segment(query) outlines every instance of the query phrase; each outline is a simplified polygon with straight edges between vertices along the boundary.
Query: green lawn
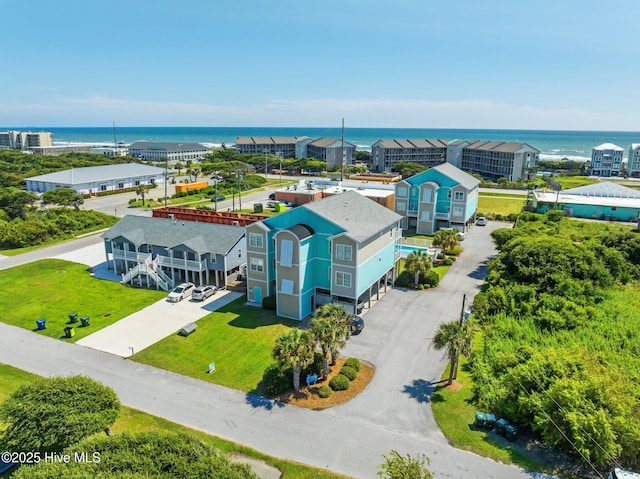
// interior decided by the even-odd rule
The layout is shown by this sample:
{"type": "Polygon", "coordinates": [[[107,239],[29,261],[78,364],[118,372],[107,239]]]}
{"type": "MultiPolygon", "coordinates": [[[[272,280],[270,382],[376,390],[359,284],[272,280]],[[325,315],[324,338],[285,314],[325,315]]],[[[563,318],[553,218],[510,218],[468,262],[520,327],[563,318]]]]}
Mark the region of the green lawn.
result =
{"type": "Polygon", "coordinates": [[[526,198],[521,195],[486,196],[480,193],[477,210],[483,214],[494,214],[492,215],[499,214],[506,216],[512,213],[519,213],[525,204],[526,198]]]}
{"type": "Polygon", "coordinates": [[[75,337],[65,341],[75,341],[109,325],[165,297],[166,292],[143,289],[137,289],[114,282],[97,279],[91,276],[86,265],[55,259],[46,259],[5,270],[0,271],[0,303],[9,307],[3,307],[2,322],[31,330],[36,330],[36,319],[46,318],[46,329],[36,333],[56,338],[64,337],[64,328],[69,326],[69,313],[77,312],[79,316],[90,316],[90,327],[79,327],[80,321],[75,326],[75,337]]]}
{"type": "Polygon", "coordinates": [[[555,176],[551,179],[561,184],[563,190],[593,184],[599,181],[596,179],[590,178],[586,176],[555,176]]]}
{"type": "MultiPolygon", "coordinates": [[[[129,432],[158,431],[189,433],[194,435],[204,442],[226,453],[237,452],[258,459],[262,460],[283,471],[283,478],[290,479],[345,479],[345,476],[291,461],[275,458],[261,453],[251,448],[247,447],[179,425],[161,418],[130,408],[122,407],[118,418],[111,428],[114,435],[125,431],[129,432]]],[[[0,363],[0,402],[2,402],[20,386],[35,381],[39,377],[29,373],[0,363]]],[[[10,477],[7,475],[0,475],[0,477],[10,477]]]]}
{"type": "Polygon", "coordinates": [[[298,325],[298,321],[290,321],[277,318],[273,312],[257,308],[243,307],[247,297],[243,297],[199,320],[197,329],[191,336],[185,337],[177,335],[170,336],[148,348],[135,354],[134,360],[195,378],[208,381],[247,392],[255,392],[264,371],[273,361],[271,355],[276,337],[290,328],[298,325]],[[216,372],[212,374],[207,374],[209,362],[215,362],[216,372]]]}

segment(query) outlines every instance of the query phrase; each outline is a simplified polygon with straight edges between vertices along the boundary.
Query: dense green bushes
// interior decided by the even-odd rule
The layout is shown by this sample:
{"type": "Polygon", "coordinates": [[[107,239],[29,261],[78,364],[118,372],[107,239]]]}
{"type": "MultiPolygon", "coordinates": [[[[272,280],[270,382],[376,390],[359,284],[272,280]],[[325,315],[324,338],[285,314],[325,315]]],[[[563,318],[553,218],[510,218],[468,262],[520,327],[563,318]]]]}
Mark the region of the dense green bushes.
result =
{"type": "MultiPolygon", "coordinates": [[[[399,274],[395,281],[394,285],[398,287],[409,287],[414,288],[414,275],[407,271],[403,271],[403,272],[399,274]]],[[[430,270],[427,276],[419,275],[419,285],[431,287],[435,287],[439,284],[440,278],[437,272],[430,270]]]]}
{"type": "Polygon", "coordinates": [[[343,366],[340,371],[340,374],[346,377],[351,381],[355,380],[357,377],[357,372],[354,368],[347,366],[343,366]]]}
{"type": "Polygon", "coordinates": [[[344,365],[352,368],[359,372],[361,368],[361,364],[359,360],[356,358],[347,358],[345,361],[344,365]]]}
{"type": "Polygon", "coordinates": [[[474,380],[474,397],[478,406],[497,413],[539,432],[546,441],[601,466],[618,461],[632,468],[640,466],[637,452],[640,448],[640,288],[637,281],[640,262],[640,236],[625,227],[575,221],[558,215],[537,215],[526,213],[521,215],[516,229],[494,231],[493,236],[501,253],[490,265],[487,282],[474,301],[474,314],[484,326],[483,343],[472,356],[471,367],[474,380]]]}
{"type": "Polygon", "coordinates": [[[199,479],[204,477],[214,479],[254,479],[258,478],[248,465],[231,462],[225,455],[191,435],[167,433],[153,431],[131,434],[126,432],[109,437],[102,436],[85,441],[66,451],[72,459],[69,463],[49,461],[43,461],[35,466],[19,468],[12,476],[17,479],[49,479],[90,477],[103,479],[110,478],[142,479],[146,478],[171,479],[179,477],[185,479],[199,479]],[[89,451],[87,461],[73,460],[77,451],[89,451]]]}
{"type": "Polygon", "coordinates": [[[55,208],[47,210],[27,213],[25,219],[16,218],[12,220],[0,219],[0,249],[10,249],[37,245],[53,239],[66,238],[70,236],[111,226],[117,222],[117,218],[102,213],[89,210],[78,210],[66,208],[55,208]]]}
{"type": "Polygon", "coordinates": [[[322,385],[318,390],[318,396],[321,398],[328,398],[330,397],[332,393],[332,389],[327,385],[322,385]]]}
{"type": "Polygon", "coordinates": [[[338,374],[332,378],[329,384],[330,388],[335,391],[345,390],[349,389],[350,385],[349,379],[345,376],[341,374],[338,374]]]}

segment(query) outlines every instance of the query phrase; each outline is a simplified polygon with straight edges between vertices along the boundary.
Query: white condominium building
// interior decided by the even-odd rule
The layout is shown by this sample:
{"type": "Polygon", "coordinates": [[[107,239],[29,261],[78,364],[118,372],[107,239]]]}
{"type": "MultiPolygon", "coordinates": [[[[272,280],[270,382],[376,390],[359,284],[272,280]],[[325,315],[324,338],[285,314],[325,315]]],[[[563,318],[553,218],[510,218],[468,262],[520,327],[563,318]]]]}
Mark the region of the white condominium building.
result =
{"type": "Polygon", "coordinates": [[[24,131],[0,131],[0,148],[22,150],[27,150],[38,147],[49,147],[53,145],[53,140],[52,133],[42,131],[38,132],[24,131]]]}

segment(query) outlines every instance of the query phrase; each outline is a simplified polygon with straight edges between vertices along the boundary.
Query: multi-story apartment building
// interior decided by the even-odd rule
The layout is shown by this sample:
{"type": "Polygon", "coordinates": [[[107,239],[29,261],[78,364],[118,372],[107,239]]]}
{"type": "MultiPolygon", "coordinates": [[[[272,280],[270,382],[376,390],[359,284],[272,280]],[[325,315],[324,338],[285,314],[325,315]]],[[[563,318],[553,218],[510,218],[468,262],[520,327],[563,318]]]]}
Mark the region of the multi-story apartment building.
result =
{"type": "Polygon", "coordinates": [[[53,140],[52,133],[42,131],[38,132],[24,131],[0,131],[0,148],[14,149],[19,150],[27,150],[38,147],[51,147],[53,144],[53,140]]]}
{"type": "Polygon", "coordinates": [[[471,142],[456,140],[449,143],[447,150],[447,161],[457,167],[469,172],[476,173],[487,179],[494,181],[504,178],[510,181],[516,181],[530,178],[538,162],[540,151],[526,144],[527,143],[476,140],[471,142]]]}
{"type": "Polygon", "coordinates": [[[314,158],[326,162],[329,169],[333,169],[334,167],[349,166],[354,164],[355,158],[356,145],[339,139],[329,138],[320,138],[307,144],[306,158],[314,158]]]}
{"type": "Polygon", "coordinates": [[[398,140],[396,139],[388,140],[382,139],[372,145],[372,169],[377,172],[390,171],[394,168],[395,164],[401,162],[412,162],[417,163],[426,167],[432,167],[445,162],[447,151],[447,141],[440,139],[418,139],[398,140]]]}
{"type": "Polygon", "coordinates": [[[237,153],[242,154],[261,154],[278,156],[282,158],[302,158],[306,157],[306,147],[313,140],[306,136],[301,137],[237,137],[235,145],[237,153]]]}
{"type": "Polygon", "coordinates": [[[444,163],[396,183],[395,188],[395,211],[403,217],[402,224],[403,229],[413,231],[419,234],[433,235],[441,227],[454,227],[461,231],[465,231],[469,224],[474,221],[477,208],[480,181],[449,163],[444,163]]]}
{"type": "Polygon", "coordinates": [[[640,143],[635,143],[630,145],[627,163],[627,172],[628,176],[633,177],[640,177],[640,143]]]}
{"type": "Polygon", "coordinates": [[[401,241],[400,216],[354,191],[347,192],[303,205],[286,212],[246,226],[247,248],[247,298],[250,303],[261,305],[264,297],[275,296],[278,316],[301,320],[313,313],[318,306],[331,302],[342,304],[354,313],[359,303],[367,303],[392,279],[401,241]]]}
{"type": "Polygon", "coordinates": [[[621,175],[622,163],[623,159],[624,149],[612,143],[605,143],[592,148],[592,154],[589,175],[604,177],[619,176],[621,175]]]}
{"type": "Polygon", "coordinates": [[[129,146],[129,155],[135,157],[150,161],[163,163],[168,162],[172,164],[179,162],[194,161],[199,161],[211,150],[201,144],[197,143],[148,142],[149,141],[138,141],[129,146]]]}

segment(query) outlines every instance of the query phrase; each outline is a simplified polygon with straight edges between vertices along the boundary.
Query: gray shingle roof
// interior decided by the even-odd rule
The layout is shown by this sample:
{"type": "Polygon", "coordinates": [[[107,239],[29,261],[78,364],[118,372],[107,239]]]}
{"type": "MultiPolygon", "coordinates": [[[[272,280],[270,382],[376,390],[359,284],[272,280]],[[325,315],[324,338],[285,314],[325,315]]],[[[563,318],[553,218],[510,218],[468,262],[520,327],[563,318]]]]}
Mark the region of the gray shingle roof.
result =
{"type": "Polygon", "coordinates": [[[386,140],[380,140],[376,143],[387,149],[413,149],[436,148],[447,148],[447,140],[441,139],[408,139],[404,140],[398,139],[388,139],[386,140]]]}
{"type": "Polygon", "coordinates": [[[403,217],[354,191],[348,191],[314,202],[305,204],[300,207],[311,211],[342,228],[348,235],[359,242],[363,242],[396,224],[403,217]]]}
{"type": "Polygon", "coordinates": [[[493,151],[510,153],[514,153],[523,148],[527,147],[539,152],[540,151],[525,143],[513,142],[475,140],[465,147],[466,149],[488,151],[493,151]]]}
{"type": "Polygon", "coordinates": [[[423,177],[430,177],[429,171],[435,170],[448,177],[465,187],[466,189],[471,190],[475,188],[480,184],[479,180],[453,165],[449,163],[443,163],[430,169],[415,175],[407,179],[407,182],[413,185],[419,185],[425,182],[424,181],[423,177]]]}
{"type": "Polygon", "coordinates": [[[182,244],[199,254],[203,254],[208,252],[216,254],[226,254],[242,237],[245,233],[245,228],[234,226],[159,218],[128,215],[121,219],[118,223],[102,234],[102,238],[107,241],[115,238],[122,237],[132,242],[137,246],[148,244],[168,248],[172,248],[182,244]]]}
{"type": "Polygon", "coordinates": [[[26,178],[26,180],[47,182],[60,184],[73,185],[79,185],[87,183],[108,181],[149,176],[158,176],[164,174],[164,169],[162,168],[133,163],[77,168],[26,178]]]}
{"type": "MultiPolygon", "coordinates": [[[[324,148],[330,147],[334,145],[339,146],[343,145],[341,139],[330,138],[324,137],[323,138],[319,138],[309,143],[310,146],[314,146],[324,148]]],[[[344,147],[355,147],[355,145],[344,140],[344,147]]]]}

